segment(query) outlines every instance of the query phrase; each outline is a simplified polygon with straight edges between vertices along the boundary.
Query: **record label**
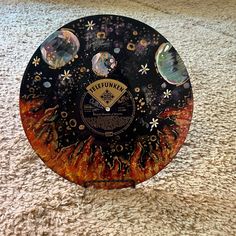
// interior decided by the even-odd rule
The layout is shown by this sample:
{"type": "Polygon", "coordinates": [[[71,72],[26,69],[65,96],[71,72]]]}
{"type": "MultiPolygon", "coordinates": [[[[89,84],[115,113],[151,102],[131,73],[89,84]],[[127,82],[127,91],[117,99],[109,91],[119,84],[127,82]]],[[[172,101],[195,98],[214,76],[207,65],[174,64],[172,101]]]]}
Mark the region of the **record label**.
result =
{"type": "Polygon", "coordinates": [[[95,82],[91,84],[86,88],[87,93],[82,97],[80,111],[81,109],[81,117],[87,127],[91,129],[91,131],[97,134],[102,135],[107,137],[117,135],[125,130],[132,122],[134,118],[135,108],[135,104],[131,93],[127,90],[127,86],[120,82],[115,80],[107,79],[102,79],[95,82]]]}

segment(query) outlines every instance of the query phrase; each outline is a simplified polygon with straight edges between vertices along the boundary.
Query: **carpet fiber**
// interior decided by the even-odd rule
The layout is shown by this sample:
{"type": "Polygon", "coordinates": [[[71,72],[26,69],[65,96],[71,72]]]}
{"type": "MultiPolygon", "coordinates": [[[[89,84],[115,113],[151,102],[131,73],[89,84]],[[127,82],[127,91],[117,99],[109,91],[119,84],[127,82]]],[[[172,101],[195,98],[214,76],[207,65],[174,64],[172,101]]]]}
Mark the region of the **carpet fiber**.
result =
{"type": "Polygon", "coordinates": [[[153,1],[145,0],[129,1],[125,0],[91,1],[73,0],[43,1],[30,0],[26,1],[2,1],[0,3],[0,145],[1,168],[0,217],[0,235],[143,235],[147,236],[162,235],[236,235],[236,196],[236,165],[235,161],[236,147],[236,5],[235,0],[189,0],[177,0],[153,1]],[[144,22],[155,28],[173,44],[183,59],[190,74],[193,87],[195,106],[193,120],[187,140],[173,162],[153,178],[134,189],[127,189],[107,191],[86,190],[61,178],[44,165],[34,152],[27,141],[20,122],[18,103],[20,83],[25,69],[34,51],[47,36],[66,23],[83,16],[103,13],[111,13],[129,16],[144,22]]]}

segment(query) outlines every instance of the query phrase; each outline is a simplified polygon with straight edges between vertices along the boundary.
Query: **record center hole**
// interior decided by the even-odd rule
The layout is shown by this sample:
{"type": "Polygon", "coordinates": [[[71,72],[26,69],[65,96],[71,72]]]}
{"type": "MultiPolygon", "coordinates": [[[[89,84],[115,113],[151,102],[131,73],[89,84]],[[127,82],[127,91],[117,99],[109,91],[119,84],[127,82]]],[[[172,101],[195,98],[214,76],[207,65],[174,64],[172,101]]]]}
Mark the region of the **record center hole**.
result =
{"type": "Polygon", "coordinates": [[[107,107],[104,109],[108,112],[111,110],[109,109],[111,108],[107,107]]]}

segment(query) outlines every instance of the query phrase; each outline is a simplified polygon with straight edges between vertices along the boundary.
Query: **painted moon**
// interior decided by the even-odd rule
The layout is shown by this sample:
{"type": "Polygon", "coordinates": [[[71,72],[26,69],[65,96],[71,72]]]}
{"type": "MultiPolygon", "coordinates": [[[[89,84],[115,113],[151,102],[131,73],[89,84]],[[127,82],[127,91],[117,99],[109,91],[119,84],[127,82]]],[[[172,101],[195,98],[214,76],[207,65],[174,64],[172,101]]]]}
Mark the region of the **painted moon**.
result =
{"type": "Polygon", "coordinates": [[[71,31],[62,29],[58,31],[57,31],[48,37],[45,41],[41,46],[40,48],[43,60],[49,65],[53,68],[60,68],[64,66],[69,62],[76,56],[80,46],[80,43],[78,39],[71,31]]]}
{"type": "Polygon", "coordinates": [[[182,84],[188,80],[189,78],[188,73],[182,60],[179,55],[170,43],[164,43],[159,46],[159,47],[156,53],[155,58],[156,64],[159,72],[166,81],[171,84],[178,85],[182,84]]]}
{"type": "Polygon", "coordinates": [[[115,68],[117,63],[115,59],[110,53],[106,52],[100,52],[96,54],[95,54],[92,59],[92,69],[95,74],[99,76],[107,77],[109,73],[113,71],[115,68]]]}

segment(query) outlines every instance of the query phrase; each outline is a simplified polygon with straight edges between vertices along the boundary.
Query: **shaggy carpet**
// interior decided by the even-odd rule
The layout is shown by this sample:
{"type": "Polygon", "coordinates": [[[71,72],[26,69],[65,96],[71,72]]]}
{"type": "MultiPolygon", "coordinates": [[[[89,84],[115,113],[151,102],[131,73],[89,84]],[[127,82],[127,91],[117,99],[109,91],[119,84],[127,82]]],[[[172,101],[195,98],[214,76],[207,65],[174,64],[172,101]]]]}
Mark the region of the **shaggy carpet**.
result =
{"type": "Polygon", "coordinates": [[[142,0],[129,1],[125,0],[91,1],[73,0],[43,1],[31,0],[20,1],[0,0],[0,156],[1,180],[0,205],[0,235],[143,235],[147,236],[162,235],[236,235],[236,196],[236,174],[235,169],[236,137],[236,0],[170,0],[156,1],[142,0]],[[193,87],[195,105],[193,121],[187,140],[173,162],[153,178],[134,189],[127,189],[107,191],[97,190],[86,190],[61,178],[44,165],[31,148],[26,138],[20,122],[18,105],[19,91],[22,76],[29,60],[38,46],[47,36],[66,23],[80,17],[101,13],[109,13],[125,15],[138,19],[154,27],[172,43],[183,59],[190,74],[193,87]]]}

